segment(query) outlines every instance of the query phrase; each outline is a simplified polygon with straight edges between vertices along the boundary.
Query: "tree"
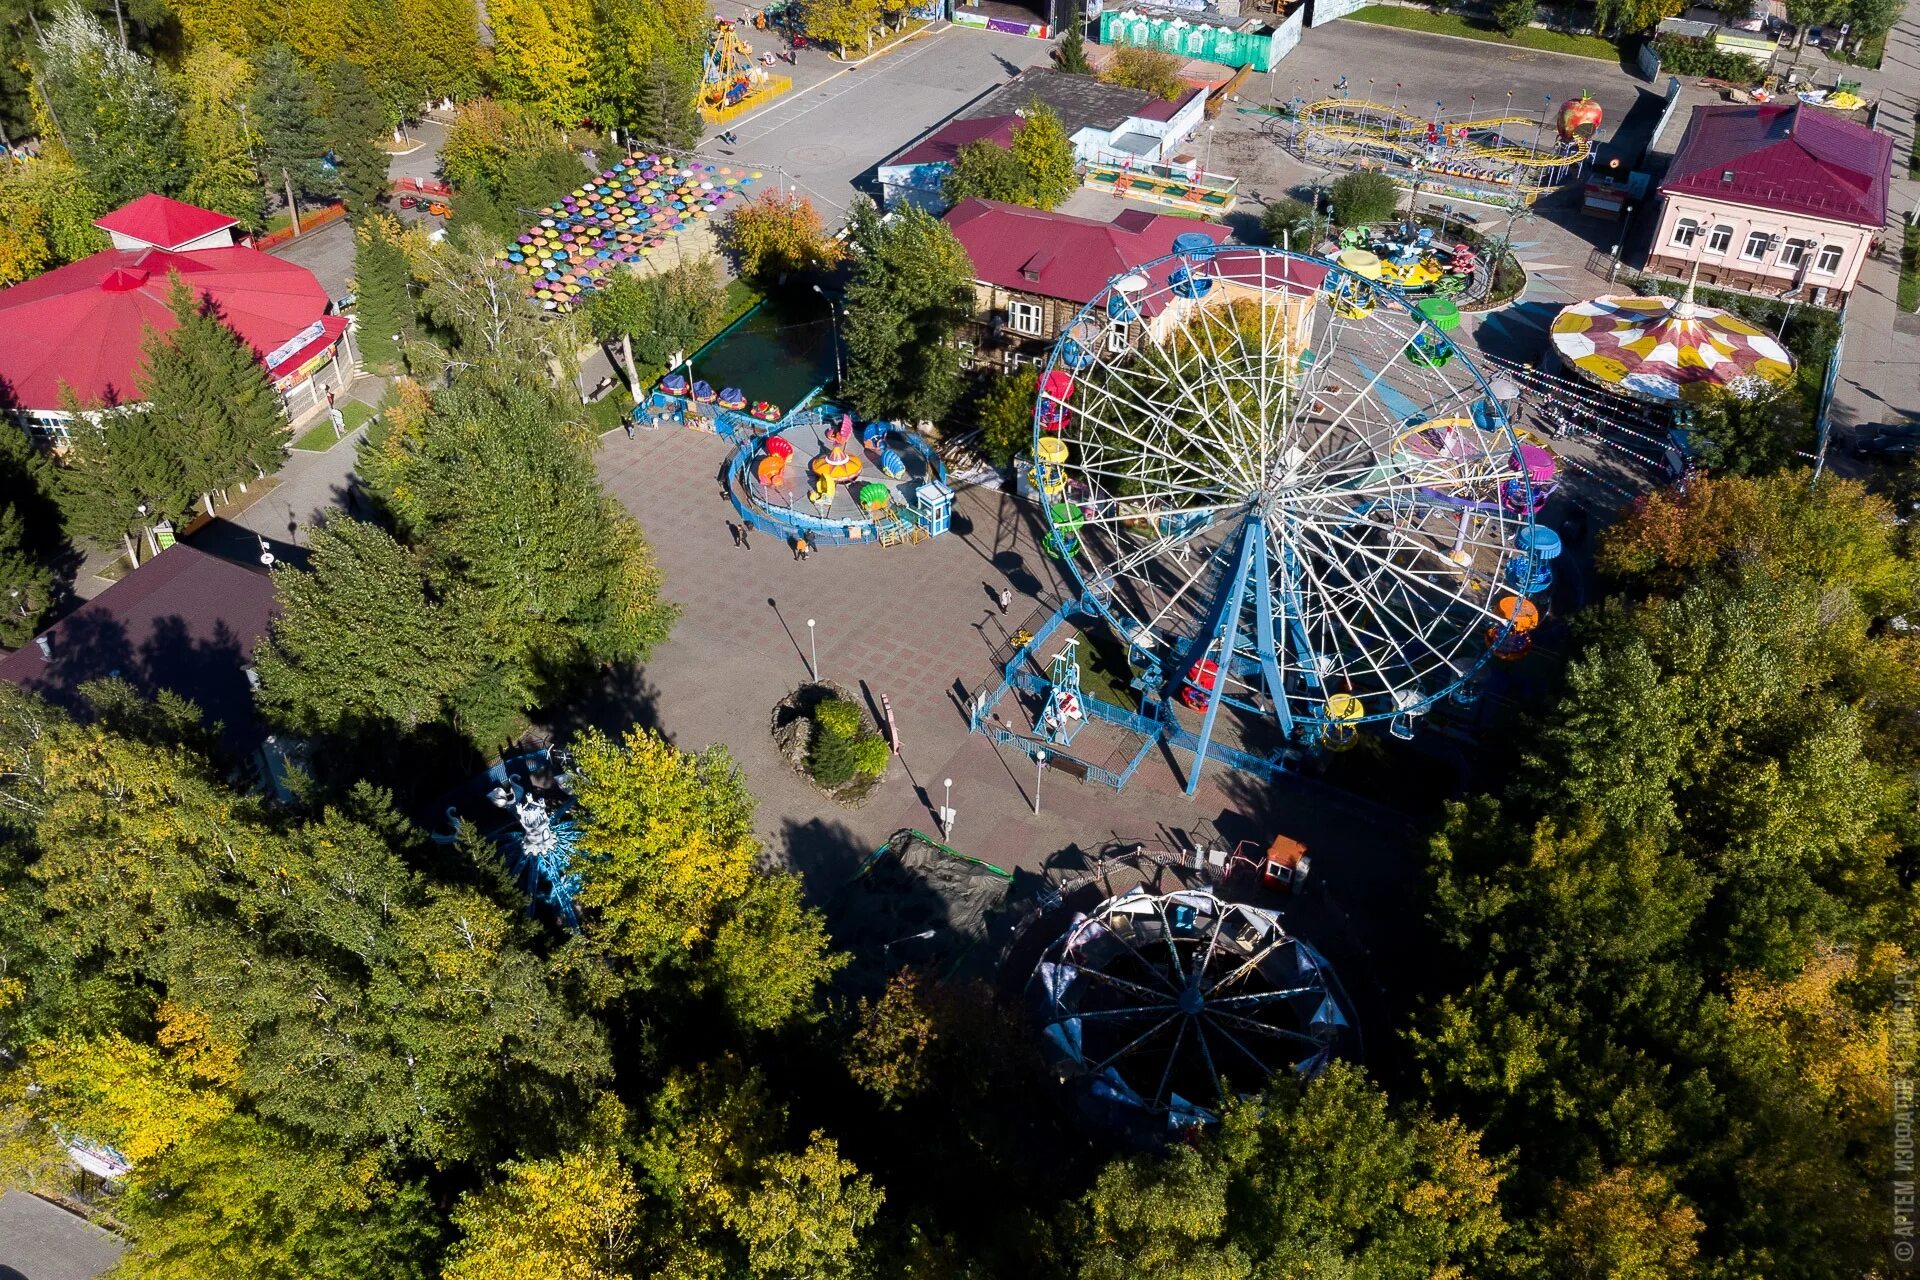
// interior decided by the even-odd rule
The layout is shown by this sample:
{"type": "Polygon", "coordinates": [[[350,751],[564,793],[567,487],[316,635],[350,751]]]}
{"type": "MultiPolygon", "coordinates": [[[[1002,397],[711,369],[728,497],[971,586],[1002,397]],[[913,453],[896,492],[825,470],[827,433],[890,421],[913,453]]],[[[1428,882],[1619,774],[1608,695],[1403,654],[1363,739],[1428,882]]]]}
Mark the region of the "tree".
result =
{"type": "Polygon", "coordinates": [[[704,259],[679,264],[667,271],[644,277],[625,272],[616,274],[590,298],[586,314],[595,334],[605,341],[619,341],[632,395],[637,404],[643,388],[636,357],[653,367],[663,366],[676,354],[695,349],[714,333],[725,313],[727,296],[712,262],[704,259]]]}
{"type": "Polygon", "coordinates": [[[1703,465],[1712,471],[1740,475],[1764,475],[1790,464],[1796,452],[1811,445],[1813,433],[1804,402],[1792,385],[1771,384],[1752,389],[1713,388],[1696,407],[1695,424],[1699,439],[1698,455],[1703,465]]]}
{"type": "Polygon", "coordinates": [[[400,1178],[374,1153],[345,1153],[302,1140],[239,1113],[195,1136],[137,1172],[116,1212],[129,1225],[131,1240],[122,1266],[152,1280],[193,1280],[214,1274],[239,1280],[282,1280],[293,1275],[319,1280],[353,1280],[374,1274],[399,1280],[425,1280],[437,1231],[430,1199],[423,1185],[400,1178]]]}
{"type": "Polygon", "coordinates": [[[118,540],[132,565],[142,559],[134,538],[162,519],[181,521],[192,511],[194,491],[186,484],[185,471],[158,421],[139,408],[86,409],[69,396],[62,408],[68,413],[68,448],[54,473],[53,489],[70,533],[106,548],[118,540]]]}
{"type": "Polygon", "coordinates": [[[491,75],[508,97],[524,105],[553,125],[569,129],[585,119],[592,97],[588,58],[595,39],[590,0],[496,0],[487,13],[495,38],[491,75]]]}
{"type": "Polygon", "coordinates": [[[357,330],[361,354],[368,367],[378,373],[393,373],[399,370],[405,346],[412,338],[416,326],[408,263],[399,224],[392,217],[376,214],[361,218],[355,228],[355,250],[353,288],[356,296],[357,330]]]}
{"type": "Polygon", "coordinates": [[[330,68],[324,106],[327,140],[336,167],[335,178],[350,215],[356,222],[376,211],[387,184],[388,159],[375,142],[387,129],[385,113],[373,94],[361,69],[345,59],[337,59],[330,68]]]}
{"type": "Polygon", "coordinates": [[[253,349],[224,323],[208,299],[196,297],[176,273],[171,282],[168,305],[177,325],[165,334],[150,330],[143,341],[143,362],[137,378],[147,416],[164,447],[171,448],[183,467],[185,484],[200,495],[209,516],[214,512],[212,493],[278,466],[286,430],[284,409],[253,349]]]}
{"type": "Polygon", "coordinates": [[[1081,182],[1073,146],[1057,114],[1037,100],[1029,104],[1023,122],[1013,131],[1011,153],[1024,175],[1023,203],[1043,210],[1054,209],[1080,188],[1081,182]]]}
{"type": "Polygon", "coordinates": [[[1020,204],[1026,188],[1026,176],[1020,164],[1008,149],[984,137],[963,145],[957,152],[942,186],[942,196],[951,206],[969,198],[978,198],[1020,204]]]}
{"type": "MultiPolygon", "coordinates": [[[[228,1045],[206,1052],[164,1053],[161,1048],[111,1033],[98,1037],[69,1037],[29,1045],[26,1076],[33,1082],[27,1105],[42,1122],[115,1150],[137,1167],[158,1157],[231,1114],[234,1105],[223,1089],[237,1077],[236,1052],[228,1045]]],[[[162,1006],[162,1041],[176,1025],[168,1019],[193,1018],[193,1012],[162,1006]]]]}
{"type": "Polygon", "coordinates": [[[39,83],[65,144],[101,202],[111,209],[149,192],[173,195],[182,190],[189,175],[178,107],[151,61],[117,41],[76,4],[70,2],[40,29],[39,83]]]}
{"type": "Polygon", "coordinates": [[[1496,0],[1491,15],[1495,25],[1504,34],[1510,36],[1525,28],[1534,20],[1536,12],[1536,0],[1496,0]]]}
{"type": "Polygon", "coordinates": [[[434,398],[422,421],[392,433],[363,457],[362,474],[393,517],[404,539],[419,552],[436,594],[470,599],[477,634],[494,672],[473,689],[524,710],[566,689],[587,673],[642,656],[667,635],[674,609],[659,598],[660,575],[636,524],[601,490],[593,459],[594,438],[539,384],[529,384],[509,365],[471,370],[434,398]]]}
{"type": "Polygon", "coordinates": [[[557,146],[562,137],[551,124],[537,117],[517,102],[481,98],[460,104],[441,150],[440,161],[444,177],[457,189],[478,187],[496,191],[502,183],[505,170],[516,156],[557,146]]]}
{"type": "Polygon", "coordinates": [[[182,129],[190,174],[181,194],[185,201],[235,217],[247,232],[261,232],[266,222],[263,184],[250,155],[254,142],[243,112],[253,86],[253,68],[244,60],[210,41],[196,45],[182,65],[180,78],[183,89],[182,129]]]}
{"type": "Polygon", "coordinates": [[[769,1031],[803,1020],[811,1012],[815,990],[825,985],[849,958],[832,950],[822,914],[804,905],[802,881],[792,874],[762,874],[750,881],[741,897],[721,916],[695,987],[717,993],[737,1026],[749,1031],[769,1031]]]}
{"type": "Polygon", "coordinates": [[[988,459],[1003,469],[1011,466],[1016,456],[1032,447],[1034,414],[1038,395],[1038,369],[1027,367],[995,377],[982,399],[980,407],[981,449],[988,459]]]}
{"type": "Polygon", "coordinates": [[[762,1184],[729,1214],[728,1222],[747,1246],[750,1273],[758,1280],[834,1280],[854,1275],[863,1234],[877,1216],[885,1195],[850,1162],[840,1158],[837,1143],[815,1130],[799,1154],[776,1153],[762,1165],[762,1184]]]}
{"type": "Polygon", "coordinates": [[[704,130],[696,108],[703,56],[710,28],[705,9],[686,0],[601,0],[596,8],[597,38],[592,56],[591,75],[596,103],[593,111],[598,122],[620,128],[628,138],[643,145],[676,148],[691,145],[704,130]]]}
{"type": "Polygon", "coordinates": [[[732,257],[742,278],[765,282],[791,274],[823,270],[837,264],[845,254],[843,248],[826,229],[811,201],[797,191],[789,195],[768,188],[735,207],[721,233],[722,248],[732,257]]]}
{"type": "Polygon", "coordinates": [[[418,87],[425,97],[463,101],[473,95],[480,81],[477,53],[479,38],[476,7],[456,0],[396,0],[395,29],[405,33],[405,42],[418,73],[418,87]]]}
{"type": "Polygon", "coordinates": [[[328,144],[319,108],[317,86],[313,77],[285,44],[274,44],[262,51],[255,62],[256,77],[248,114],[259,134],[259,167],[267,183],[283,191],[297,228],[300,199],[332,196],[338,185],[322,164],[328,144]]]}
{"type": "Polygon", "coordinates": [[[959,325],[973,314],[973,265],[949,228],[918,208],[904,208],[883,223],[869,204],[856,204],[851,237],[856,262],[846,296],[847,392],[863,418],[898,417],[913,421],[938,419],[956,399],[960,384],[960,360],[950,338],[959,325]]]}
{"type": "Polygon", "coordinates": [[[623,1280],[635,1246],[641,1196],[631,1172],[611,1151],[589,1149],[546,1160],[507,1162],[500,1182],[464,1195],[452,1213],[453,1224],[460,1233],[442,1275],[449,1280],[623,1280]]]}
{"type": "Polygon", "coordinates": [[[1305,202],[1288,197],[1279,197],[1268,204],[1261,214],[1261,227],[1270,245],[1287,244],[1296,249],[1309,249],[1312,243],[1326,234],[1326,220],[1315,216],[1313,208],[1305,202]]]}
{"type": "Polygon", "coordinates": [[[879,998],[861,997],[856,1010],[857,1026],[844,1051],[849,1077],[877,1096],[882,1106],[893,1110],[925,1089],[931,1077],[929,1051],[940,1035],[939,1025],[928,1007],[928,979],[919,969],[903,968],[892,974],[879,998]]]}
{"type": "Polygon", "coordinates": [[[1588,1185],[1558,1188],[1554,1210],[1544,1217],[1542,1251],[1552,1274],[1572,1280],[1667,1280],[1692,1274],[1691,1263],[1698,1251],[1697,1237],[1703,1226],[1694,1210],[1675,1194],[1664,1175],[1622,1168],[1610,1171],[1588,1185]]]}
{"type": "Polygon", "coordinates": [[[83,175],[70,161],[43,154],[37,158],[0,161],[0,288],[17,283],[43,271],[90,254],[107,244],[104,235],[92,223],[107,210],[83,175]]]}
{"type": "Polygon", "coordinates": [[[301,734],[351,738],[413,730],[447,716],[450,698],[480,671],[480,658],[461,605],[435,598],[415,557],[378,526],[344,519],[331,521],[312,533],[310,570],[277,565],[274,576],[279,606],[268,641],[254,657],[261,678],[260,704],[273,721],[301,734]]]}
{"type": "Polygon", "coordinates": [[[882,23],[881,0],[817,0],[806,8],[804,17],[806,34],[809,39],[832,45],[843,58],[853,49],[870,44],[872,34],[882,23]]]}
{"type": "Polygon", "coordinates": [[[1179,74],[1181,59],[1159,50],[1124,44],[1112,46],[1113,56],[1099,77],[1104,82],[1143,91],[1168,101],[1176,100],[1188,89],[1179,74]]]}
{"type": "Polygon", "coordinates": [[[1057,56],[1057,64],[1060,70],[1075,75],[1092,75],[1092,69],[1085,56],[1084,35],[1086,20],[1084,12],[1076,7],[1069,22],[1057,56]]]}
{"type": "Polygon", "coordinates": [[[1369,172],[1344,174],[1332,184],[1330,195],[1333,216],[1342,227],[1355,227],[1390,220],[1396,216],[1400,202],[1400,192],[1393,180],[1385,174],[1369,172]]]}
{"type": "Polygon", "coordinates": [[[60,588],[60,562],[67,558],[61,513],[53,497],[53,465],[32,443],[23,430],[0,428],[0,647],[20,647],[36,634],[55,604],[60,588]]]}
{"type": "Polygon", "coordinates": [[[436,244],[421,236],[403,237],[414,281],[419,285],[419,314],[449,342],[451,350],[441,353],[424,347],[415,354],[423,361],[438,355],[455,369],[516,370],[511,379],[524,378],[523,370],[544,369],[549,388],[571,387],[581,335],[576,317],[545,317],[525,304],[525,282],[496,257],[496,242],[487,237],[455,235],[436,244]]]}

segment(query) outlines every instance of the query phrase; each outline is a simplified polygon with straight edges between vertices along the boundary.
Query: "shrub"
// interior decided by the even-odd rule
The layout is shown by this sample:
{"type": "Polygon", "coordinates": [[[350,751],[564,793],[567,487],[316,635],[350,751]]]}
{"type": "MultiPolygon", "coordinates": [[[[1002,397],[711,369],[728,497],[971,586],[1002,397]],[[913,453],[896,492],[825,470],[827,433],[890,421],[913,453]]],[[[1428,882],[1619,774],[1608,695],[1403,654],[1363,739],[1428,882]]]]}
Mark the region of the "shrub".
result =
{"type": "Polygon", "coordinates": [[[817,726],[824,732],[836,734],[851,740],[859,734],[862,724],[859,707],[848,700],[836,698],[824,701],[814,709],[813,718],[817,726]]]}
{"type": "Polygon", "coordinates": [[[1721,50],[1709,41],[1664,34],[1655,37],[1653,43],[1660,60],[1661,72],[1684,76],[1699,76],[1725,79],[1740,83],[1750,83],[1759,78],[1760,69],[1754,61],[1744,55],[1721,50]]]}
{"type": "Polygon", "coordinates": [[[859,707],[845,699],[830,699],[818,705],[812,713],[813,732],[808,761],[809,772],[819,785],[829,788],[838,787],[851,779],[856,771],[856,747],[863,725],[859,707]]]}
{"type": "Polygon", "coordinates": [[[1159,50],[1118,44],[1113,49],[1112,59],[1099,77],[1104,82],[1140,90],[1170,101],[1178,99],[1187,87],[1178,75],[1182,59],[1159,50]]]}
{"type": "Polygon", "coordinates": [[[867,777],[878,777],[885,773],[891,757],[891,750],[884,737],[878,734],[870,734],[853,743],[851,752],[853,769],[857,774],[867,777]]]}
{"type": "Polygon", "coordinates": [[[1394,181],[1383,173],[1347,173],[1335,181],[1331,189],[1332,206],[1338,222],[1345,227],[1354,227],[1392,219],[1397,215],[1401,194],[1394,181]]]}
{"type": "Polygon", "coordinates": [[[1261,215],[1261,227],[1270,244],[1279,245],[1287,238],[1298,248],[1299,242],[1313,238],[1316,220],[1311,205],[1290,197],[1281,197],[1268,205],[1261,215]]]}
{"type": "Polygon", "coordinates": [[[996,466],[1004,469],[1011,465],[1015,456],[1032,446],[1034,416],[1039,373],[1035,367],[1028,366],[1011,373],[996,375],[980,402],[981,452],[996,466]]]}

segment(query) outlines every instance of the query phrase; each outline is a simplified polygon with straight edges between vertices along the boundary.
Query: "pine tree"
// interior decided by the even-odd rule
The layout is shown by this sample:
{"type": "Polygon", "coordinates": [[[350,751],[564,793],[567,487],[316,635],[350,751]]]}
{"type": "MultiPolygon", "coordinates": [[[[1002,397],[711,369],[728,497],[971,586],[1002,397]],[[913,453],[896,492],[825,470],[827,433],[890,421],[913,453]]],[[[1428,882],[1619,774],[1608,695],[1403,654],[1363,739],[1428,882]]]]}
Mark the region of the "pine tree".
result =
{"type": "Polygon", "coordinates": [[[1085,55],[1084,40],[1085,14],[1077,8],[1073,14],[1059,51],[1058,66],[1061,71],[1078,75],[1092,75],[1092,69],[1085,55]]]}
{"type": "Polygon", "coordinates": [[[33,635],[51,607],[59,584],[54,562],[64,548],[59,512],[48,492],[50,462],[35,448],[25,432],[0,422],[0,647],[18,647],[33,635]]]}
{"type": "Polygon", "coordinates": [[[191,512],[194,498],[184,467],[157,422],[140,407],[84,408],[70,392],[63,395],[62,408],[68,415],[68,448],[54,474],[54,492],[70,533],[104,547],[119,543],[132,563],[139,564],[142,554],[135,539],[161,519],[182,520],[191,512]]]}
{"type": "Polygon", "coordinates": [[[370,368],[383,374],[398,371],[405,341],[412,335],[415,319],[407,259],[398,242],[400,227],[390,216],[376,215],[362,219],[355,229],[356,245],[354,288],[357,298],[358,330],[361,353],[370,368]]]}
{"type": "Polygon", "coordinates": [[[333,195],[337,185],[321,164],[327,144],[316,102],[317,96],[314,80],[286,45],[275,45],[262,52],[256,64],[256,81],[249,110],[260,137],[260,169],[269,186],[287,197],[296,216],[300,199],[333,195]]]}
{"type": "Polygon", "coordinates": [[[388,168],[387,156],[373,141],[386,132],[386,116],[359,67],[343,59],[333,62],[328,83],[326,122],[328,140],[336,166],[335,176],[346,204],[349,216],[357,220],[379,207],[378,202],[386,187],[388,168]]]}

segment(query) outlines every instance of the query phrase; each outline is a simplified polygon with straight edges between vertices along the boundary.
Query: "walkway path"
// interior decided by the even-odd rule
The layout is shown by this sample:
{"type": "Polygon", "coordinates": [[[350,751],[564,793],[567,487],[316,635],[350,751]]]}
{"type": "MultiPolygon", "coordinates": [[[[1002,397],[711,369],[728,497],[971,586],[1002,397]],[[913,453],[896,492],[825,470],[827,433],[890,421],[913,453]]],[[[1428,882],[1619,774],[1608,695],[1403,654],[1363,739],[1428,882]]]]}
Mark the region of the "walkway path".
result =
{"type": "Polygon", "coordinates": [[[1904,220],[1920,213],[1920,182],[1906,177],[1920,103],[1920,0],[1910,0],[1900,21],[1889,34],[1881,72],[1861,74],[1867,93],[1877,92],[1879,129],[1893,137],[1893,182],[1883,254],[1866,262],[1848,309],[1847,337],[1831,415],[1843,442],[1852,429],[1899,422],[1920,422],[1920,316],[1899,313],[1897,306],[1898,258],[1904,220]]]}

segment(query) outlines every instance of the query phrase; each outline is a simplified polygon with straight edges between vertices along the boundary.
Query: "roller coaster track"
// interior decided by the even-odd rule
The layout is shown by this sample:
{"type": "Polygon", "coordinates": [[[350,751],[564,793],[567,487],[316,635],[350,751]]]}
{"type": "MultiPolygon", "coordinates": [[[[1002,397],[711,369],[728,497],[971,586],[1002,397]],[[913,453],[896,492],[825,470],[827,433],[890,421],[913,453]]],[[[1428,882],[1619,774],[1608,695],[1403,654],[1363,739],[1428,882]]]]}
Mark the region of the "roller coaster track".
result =
{"type": "MultiPolygon", "coordinates": [[[[1373,145],[1406,152],[1408,159],[1425,161],[1430,120],[1387,105],[1359,99],[1326,98],[1306,106],[1299,115],[1299,142],[1303,149],[1315,140],[1345,145],[1373,145]]],[[[1569,139],[1566,151],[1545,152],[1518,144],[1486,145],[1470,141],[1436,143],[1454,158],[1522,169],[1558,170],[1580,163],[1590,154],[1591,144],[1584,138],[1569,139]]],[[[1470,135],[1493,132],[1503,135],[1508,127],[1538,125],[1540,121],[1527,117],[1504,116],[1462,120],[1442,120],[1438,122],[1451,137],[1464,130],[1470,135]]]]}

